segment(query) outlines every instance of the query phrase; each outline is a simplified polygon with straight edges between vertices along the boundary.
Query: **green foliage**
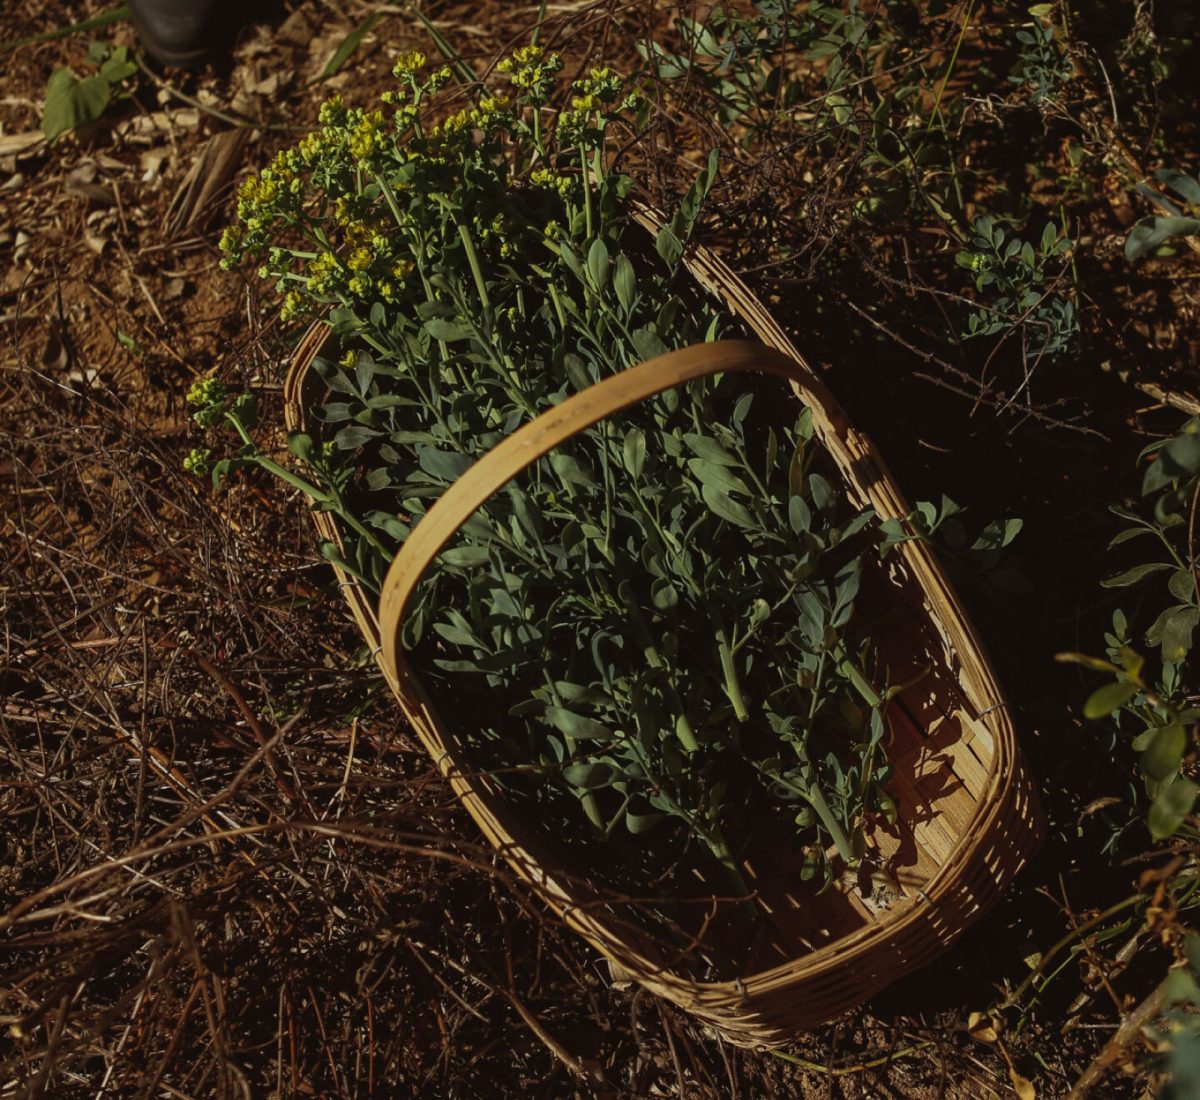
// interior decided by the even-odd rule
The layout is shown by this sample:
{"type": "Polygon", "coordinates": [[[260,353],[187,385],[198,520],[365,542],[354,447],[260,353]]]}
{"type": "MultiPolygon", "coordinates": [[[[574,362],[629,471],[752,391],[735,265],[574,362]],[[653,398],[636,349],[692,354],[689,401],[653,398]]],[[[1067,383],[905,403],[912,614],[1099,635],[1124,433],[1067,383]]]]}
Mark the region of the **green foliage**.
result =
{"type": "Polygon", "coordinates": [[[971,272],[979,300],[967,317],[966,338],[995,335],[1014,329],[1020,333],[1023,356],[1029,362],[1051,359],[1070,349],[1080,330],[1072,299],[1057,289],[1065,275],[1072,243],[1052,222],[1047,223],[1037,246],[1016,236],[1010,236],[989,215],[975,218],[971,251],[960,251],[955,258],[957,263],[971,272]]]}
{"type": "Polygon", "coordinates": [[[939,222],[950,223],[962,202],[956,188],[946,186],[953,174],[943,128],[930,126],[920,110],[921,54],[903,4],[883,4],[865,12],[856,0],[843,4],[789,0],[756,0],[752,14],[730,4],[717,4],[702,21],[682,17],[676,24],[683,48],[674,52],[656,41],[638,47],[662,82],[682,82],[688,97],[700,92],[710,98],[716,117],[747,150],[760,155],[777,149],[781,142],[804,144],[820,159],[823,173],[833,173],[839,188],[859,193],[850,209],[854,220],[876,225],[894,221],[915,204],[931,210],[939,222]],[[863,171],[841,165],[848,148],[860,149],[863,171]],[[879,83],[873,77],[881,70],[900,75],[879,83]]]}
{"type": "Polygon", "coordinates": [[[83,129],[101,118],[114,96],[122,91],[125,84],[137,71],[137,64],[130,59],[127,46],[114,47],[103,43],[91,42],[88,57],[97,68],[96,73],[81,78],[68,68],[55,69],[47,83],[43,113],[43,131],[48,141],[54,141],[64,133],[83,129]]]}
{"type": "MultiPolygon", "coordinates": [[[[873,653],[854,631],[854,609],[872,515],[854,513],[833,487],[807,411],[789,422],[740,378],[714,378],[661,395],[576,436],[490,500],[428,571],[409,611],[403,640],[453,727],[469,740],[476,763],[570,838],[580,812],[593,836],[648,837],[636,859],[665,868],[680,845],[695,843],[725,869],[740,894],[735,840],[764,794],[794,821],[793,842],[805,848],[808,873],[831,877],[826,847],[850,865],[861,860],[870,814],[895,815],[883,746],[889,691],[874,688],[873,653]]],[[[714,155],[653,242],[629,220],[629,180],[606,164],[606,132],[641,106],[611,69],[596,69],[576,85],[569,110],[547,104],[559,58],[527,46],[499,66],[513,84],[513,99],[480,89],[471,103],[434,124],[421,112],[450,75],[428,71],[420,54],[406,55],[396,67],[406,92],[384,94],[394,120],[332,100],[321,109],[322,127],[241,188],[238,228],[222,240],[230,264],[253,256],[285,295],[284,318],[326,313],[346,352],[339,362],[316,361],[332,396],[319,410],[327,441],[294,435],[288,445],[317,481],[288,480],[351,526],[342,545],[325,553],[376,591],[392,553],[451,482],[515,428],[569,396],[639,361],[724,334],[732,324],[683,273],[682,257],[718,168],[714,155]]],[[[227,423],[243,442],[238,454],[211,464],[214,479],[247,463],[278,471],[250,442],[246,410],[217,390],[198,395],[203,424],[227,423]]]]}
{"type": "Polygon", "coordinates": [[[1040,104],[1054,96],[1073,76],[1073,66],[1058,42],[1055,27],[1039,18],[1016,32],[1016,38],[1019,44],[1017,58],[1008,78],[1011,83],[1028,87],[1033,104],[1040,104]]]}
{"type": "Polygon", "coordinates": [[[1160,650],[1161,670],[1153,682],[1145,676],[1145,660],[1137,651],[1124,610],[1114,612],[1112,631],[1106,635],[1107,660],[1065,654],[1060,657],[1107,673],[1114,678],[1094,691],[1083,707],[1088,719],[1114,718],[1132,723],[1135,730],[1128,743],[1138,755],[1138,765],[1150,803],[1147,819],[1152,838],[1162,841],[1185,829],[1200,788],[1193,781],[1200,710],[1191,705],[1195,689],[1184,679],[1196,627],[1200,620],[1200,559],[1194,556],[1197,490],[1200,485],[1200,417],[1194,417],[1175,436],[1152,444],[1142,455],[1150,460],[1143,476],[1142,490],[1150,505],[1147,516],[1120,507],[1111,510],[1128,524],[1110,543],[1110,549],[1153,547],[1153,553],[1140,552],[1138,561],[1101,582],[1110,589],[1144,586],[1148,580],[1167,581],[1154,602],[1158,612],[1141,639],[1160,650]]]}
{"type": "MultiPolygon", "coordinates": [[[[1125,242],[1125,255],[1128,260],[1133,261],[1155,252],[1169,239],[1200,234],[1200,218],[1185,216],[1182,209],[1167,196],[1143,185],[1137,189],[1161,207],[1172,212],[1166,216],[1156,215],[1144,217],[1137,222],[1125,242]]],[[[1200,210],[1200,181],[1175,169],[1164,168],[1155,171],[1154,178],[1186,203],[1200,210]]]]}
{"type": "MultiPolygon", "coordinates": [[[[802,84],[789,73],[788,57],[823,63],[827,88],[833,93],[861,75],[870,22],[856,0],[844,5],[817,0],[802,4],[795,0],[755,0],[752,15],[721,2],[702,20],[681,16],[675,24],[685,49],[673,52],[655,40],[637,45],[660,79],[668,81],[683,79],[702,85],[718,103],[717,117],[724,125],[743,124],[752,132],[765,133],[775,113],[794,107],[802,98],[802,84]]],[[[831,107],[846,106],[849,102],[843,97],[831,107]]]]}
{"type": "Polygon", "coordinates": [[[1166,1010],[1161,1015],[1154,1037],[1158,1040],[1159,1053],[1154,1066],[1168,1076],[1160,1094],[1161,1100],[1186,1100],[1200,1094],[1200,1031],[1197,1027],[1196,1012],[1200,1007],[1200,936],[1188,932],[1183,938],[1183,962],[1168,973],[1163,991],[1163,1004],[1166,1010]]]}
{"type": "Polygon", "coordinates": [[[936,545],[950,570],[960,578],[973,578],[998,591],[1023,594],[1029,590],[1029,579],[1006,560],[1004,552],[1019,534],[1024,524],[1020,517],[986,523],[973,540],[961,518],[964,510],[944,494],[940,503],[921,501],[907,517],[888,519],[880,523],[881,550],[884,554],[904,542],[921,538],[936,545]]]}

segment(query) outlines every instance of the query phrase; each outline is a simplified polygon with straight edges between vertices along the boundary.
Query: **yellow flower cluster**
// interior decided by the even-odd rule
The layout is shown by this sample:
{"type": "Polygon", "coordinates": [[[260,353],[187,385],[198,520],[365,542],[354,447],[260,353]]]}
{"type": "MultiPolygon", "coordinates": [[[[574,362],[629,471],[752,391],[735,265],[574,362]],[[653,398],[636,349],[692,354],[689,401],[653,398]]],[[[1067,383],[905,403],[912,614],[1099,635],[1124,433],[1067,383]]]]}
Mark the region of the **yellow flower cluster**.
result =
{"type": "Polygon", "coordinates": [[[500,61],[497,67],[498,71],[505,74],[509,74],[520,69],[537,63],[544,55],[544,50],[540,45],[531,44],[516,49],[511,56],[500,61]]]}
{"type": "Polygon", "coordinates": [[[193,448],[183,461],[183,470],[202,476],[208,473],[211,466],[211,448],[193,448]]]}
{"type": "Polygon", "coordinates": [[[405,77],[415,75],[425,66],[427,59],[425,54],[417,49],[400,54],[392,70],[394,76],[401,79],[405,77]]]}
{"type": "Polygon", "coordinates": [[[561,57],[554,53],[547,53],[541,46],[531,44],[517,49],[510,57],[503,60],[497,66],[498,71],[507,75],[514,87],[521,88],[528,92],[534,103],[544,101],[552,86],[554,76],[564,67],[561,57]]]}
{"type": "Polygon", "coordinates": [[[356,126],[350,134],[347,143],[348,150],[364,169],[369,169],[372,156],[382,147],[384,140],[384,119],[381,111],[359,113],[356,126]]]}
{"type": "Polygon", "coordinates": [[[622,99],[624,80],[615,70],[605,67],[592,69],[589,77],[572,83],[575,94],[572,98],[570,109],[561,112],[556,122],[561,140],[567,144],[582,144],[593,147],[601,139],[602,127],[600,119],[613,118],[618,110],[635,108],[640,100],[633,94],[622,99]]]}
{"type": "Polygon", "coordinates": [[[224,383],[213,377],[207,377],[197,381],[190,387],[185,396],[186,403],[196,408],[192,418],[198,425],[205,428],[212,427],[220,417],[227,399],[228,391],[224,383]]]}
{"type": "Polygon", "coordinates": [[[304,295],[297,290],[291,290],[285,296],[280,313],[280,321],[286,323],[295,318],[304,314],[307,310],[308,303],[304,295]]]}
{"type": "Polygon", "coordinates": [[[336,94],[322,103],[318,115],[319,122],[324,126],[335,127],[344,124],[347,113],[347,109],[341,94],[336,94]]]}
{"type": "Polygon", "coordinates": [[[308,279],[307,286],[310,291],[317,294],[325,294],[331,292],[340,280],[342,273],[342,266],[336,255],[330,251],[325,251],[318,255],[316,259],[309,262],[305,270],[308,279]]]}
{"type": "Polygon", "coordinates": [[[533,171],[530,175],[530,183],[534,186],[542,189],[556,192],[565,199],[570,197],[575,191],[577,182],[574,177],[557,173],[547,168],[541,168],[533,171]]]}
{"type": "Polygon", "coordinates": [[[207,377],[197,381],[190,387],[185,396],[186,403],[192,406],[201,407],[223,403],[227,396],[227,388],[224,383],[213,377],[207,377]]]}
{"type": "Polygon", "coordinates": [[[374,261],[375,255],[368,247],[358,247],[352,251],[345,264],[351,271],[356,272],[366,271],[374,261]]]}
{"type": "MultiPolygon", "coordinates": [[[[227,230],[221,238],[222,265],[234,266],[245,256],[259,257],[260,273],[286,292],[281,316],[285,321],[331,301],[398,302],[416,268],[405,244],[416,218],[426,219],[423,205],[409,206],[408,195],[445,194],[461,180],[467,192],[489,175],[486,215],[474,207],[465,210],[478,243],[504,258],[518,254],[535,228],[494,213],[513,169],[502,139],[505,134],[520,148],[540,131],[527,122],[531,108],[539,124],[563,59],[537,45],[525,45],[498,65],[516,91],[511,96],[482,89],[437,125],[422,125],[423,98],[453,78],[448,66],[432,69],[423,52],[410,49],[396,57],[393,72],[401,84],[381,97],[395,111],[386,121],[384,111],[349,106],[340,94],[329,97],[319,108],[319,129],[275,157],[267,168],[240,185],[238,208],[240,227],[227,230]],[[307,236],[320,242],[312,252],[279,246],[288,234],[307,230],[307,236]],[[477,180],[464,178],[468,163],[482,168],[477,180]]],[[[595,68],[586,79],[574,82],[570,110],[561,112],[554,139],[560,151],[601,141],[605,123],[622,101],[624,80],[610,68],[595,68]]],[[[558,151],[543,158],[529,177],[531,185],[571,204],[580,198],[583,177],[557,170],[558,151]]],[[[562,239],[568,232],[555,222],[544,228],[546,240],[562,239]]]]}

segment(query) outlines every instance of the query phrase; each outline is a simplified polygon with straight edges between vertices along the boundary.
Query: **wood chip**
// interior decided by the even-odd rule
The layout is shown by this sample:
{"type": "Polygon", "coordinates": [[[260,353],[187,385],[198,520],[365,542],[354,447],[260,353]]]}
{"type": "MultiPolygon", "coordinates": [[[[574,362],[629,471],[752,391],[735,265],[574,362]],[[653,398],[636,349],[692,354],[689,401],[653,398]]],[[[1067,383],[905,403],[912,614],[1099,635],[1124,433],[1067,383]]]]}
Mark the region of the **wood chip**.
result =
{"type": "Polygon", "coordinates": [[[182,108],[166,111],[157,111],[146,114],[135,115],[119,124],[116,129],[121,136],[134,140],[145,140],[162,134],[180,130],[193,130],[199,127],[200,119],[200,110],[193,108],[182,108]]]}
{"type": "Polygon", "coordinates": [[[0,157],[11,156],[19,156],[30,152],[44,144],[45,140],[44,134],[39,130],[5,135],[0,135],[0,157]]]}

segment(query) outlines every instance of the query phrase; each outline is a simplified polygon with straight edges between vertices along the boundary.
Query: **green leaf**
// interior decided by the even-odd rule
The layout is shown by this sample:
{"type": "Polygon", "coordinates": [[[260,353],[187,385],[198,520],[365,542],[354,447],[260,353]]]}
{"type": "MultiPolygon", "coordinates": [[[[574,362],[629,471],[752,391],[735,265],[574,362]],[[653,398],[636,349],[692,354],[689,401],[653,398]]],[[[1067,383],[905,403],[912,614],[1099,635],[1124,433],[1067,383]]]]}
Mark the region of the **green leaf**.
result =
{"type": "Polygon", "coordinates": [[[1107,548],[1111,550],[1117,546],[1138,537],[1155,534],[1151,528],[1141,526],[1129,528],[1120,532],[1110,540],[1107,548]]]}
{"type": "Polygon", "coordinates": [[[653,329],[646,327],[640,327],[632,332],[631,336],[636,350],[641,361],[651,359],[667,353],[668,347],[653,329]]]}
{"type": "Polygon", "coordinates": [[[1160,790],[1149,811],[1148,822],[1152,836],[1157,840],[1163,840],[1174,834],[1191,811],[1199,788],[1192,782],[1182,777],[1178,777],[1160,790]]]}
{"type": "Polygon", "coordinates": [[[632,309],[636,294],[637,283],[635,270],[632,263],[624,254],[620,254],[615,262],[614,285],[618,299],[622,307],[627,313],[632,309]]]}
{"type": "Polygon", "coordinates": [[[698,458],[688,459],[689,470],[700,480],[702,485],[711,485],[714,489],[723,493],[736,492],[750,497],[751,491],[744,481],[734,473],[729,466],[698,458]]]}
{"type": "Polygon", "coordinates": [[[639,478],[644,467],[646,451],[646,441],[644,433],[639,428],[632,428],[626,434],[623,446],[623,460],[626,469],[634,479],[639,478]]]}
{"type": "Polygon", "coordinates": [[[579,763],[569,765],[562,770],[563,777],[570,784],[583,790],[593,790],[605,787],[611,783],[616,773],[612,765],[603,762],[579,763]]]}
{"type": "Polygon", "coordinates": [[[1200,219],[1185,217],[1150,216],[1138,221],[1126,240],[1125,249],[1126,260],[1136,260],[1151,252],[1168,239],[1200,233],[1200,219]]]}
{"type": "Polygon", "coordinates": [[[1139,690],[1136,684],[1125,681],[1116,681],[1105,685],[1093,692],[1084,704],[1083,713],[1086,718],[1097,719],[1111,714],[1134,697],[1139,690]]]}
{"type": "Polygon", "coordinates": [[[470,630],[465,627],[449,623],[439,623],[434,624],[433,628],[436,633],[451,644],[478,649],[483,648],[478,640],[470,630]]]}
{"type": "Polygon", "coordinates": [[[110,99],[111,93],[110,85],[98,75],[79,80],[70,69],[57,69],[52,74],[46,86],[43,120],[43,131],[48,141],[53,141],[66,132],[78,129],[100,118],[110,99]]]}
{"type": "Polygon", "coordinates": [[[794,495],[789,498],[788,512],[789,516],[789,524],[793,532],[797,534],[811,529],[812,523],[811,511],[803,498],[798,495],[794,495]]]}
{"type": "Polygon", "coordinates": [[[424,330],[435,339],[443,341],[448,343],[470,339],[473,334],[472,330],[467,326],[440,318],[432,318],[425,321],[423,325],[424,330]]]}
{"type": "Polygon", "coordinates": [[[814,473],[809,476],[809,492],[813,501],[822,512],[829,513],[836,502],[836,496],[828,481],[821,475],[814,473]]]}
{"type": "Polygon", "coordinates": [[[1182,724],[1176,721],[1154,731],[1154,736],[1139,758],[1139,763],[1144,774],[1157,782],[1161,782],[1178,773],[1183,756],[1188,744],[1188,735],[1182,724]]]}
{"type": "Polygon", "coordinates": [[[321,72],[310,84],[318,83],[327,79],[337,73],[361,43],[364,38],[378,23],[383,18],[383,13],[376,12],[370,15],[355,29],[342,40],[334,54],[321,72]]]}
{"type": "Polygon", "coordinates": [[[972,551],[1000,550],[1011,544],[1023,527],[1023,520],[1018,517],[1004,521],[994,521],[989,524],[971,546],[972,551]]]}
{"type": "Polygon", "coordinates": [[[651,585],[651,602],[656,609],[666,612],[678,604],[678,592],[672,583],[664,578],[656,578],[651,585]]]}
{"type": "Polygon", "coordinates": [[[626,810],[625,819],[626,827],[631,834],[637,835],[648,831],[669,815],[662,813],[653,813],[637,814],[626,810]]]}
{"type": "Polygon", "coordinates": [[[602,240],[598,238],[591,243],[587,258],[587,269],[595,288],[601,292],[607,287],[610,270],[610,259],[607,248],[602,240]]]}
{"type": "Polygon", "coordinates": [[[419,450],[418,459],[420,468],[429,475],[440,480],[452,483],[474,464],[470,456],[455,452],[441,451],[431,447],[424,447],[419,450]]]}
{"type": "Polygon", "coordinates": [[[1154,171],[1154,179],[1172,190],[1187,202],[1200,205],[1200,182],[1175,169],[1169,168],[1164,168],[1154,171]]]}
{"type": "Polygon", "coordinates": [[[1172,565],[1165,563],[1144,563],[1100,582],[1102,587],[1111,588],[1124,587],[1132,585],[1156,572],[1172,569],[1172,565]]]}
{"type": "Polygon", "coordinates": [[[688,433],[683,436],[685,445],[699,458],[722,466],[736,466],[740,465],[739,461],[715,439],[711,437],[693,433],[688,433]]]}
{"type": "Polygon", "coordinates": [[[674,270],[683,253],[683,246],[679,239],[669,227],[663,226],[659,231],[655,240],[655,247],[658,254],[670,270],[674,270]]]}
{"type": "Polygon", "coordinates": [[[440,556],[440,560],[447,566],[470,568],[481,566],[490,561],[490,552],[486,546],[462,546],[446,550],[440,556]]]}
{"type": "MultiPolygon", "coordinates": [[[[1180,1006],[1188,1003],[1195,1004],[1200,1000],[1200,989],[1197,985],[1195,977],[1184,966],[1169,971],[1163,982],[1162,999],[1163,1004],[1171,1006],[1180,1006]]],[[[1175,1048],[1170,1051],[1165,1069],[1174,1080],[1170,1083],[1176,1086],[1161,1095],[1176,1097],[1187,1094],[1179,1092],[1179,1087],[1185,1080],[1184,1075],[1178,1072],[1179,1046],[1179,1039],[1175,1038],[1175,1048]]],[[[1200,1079],[1200,1065],[1196,1065],[1187,1075],[1186,1080],[1190,1082],[1200,1079]]],[[[1195,1091],[1193,1086],[1189,1091],[1195,1091]]]]}
{"type": "Polygon", "coordinates": [[[100,66],[98,76],[111,87],[119,84],[137,72],[137,65],[125,57],[126,52],[124,48],[120,48],[100,66]]]}
{"type": "Polygon", "coordinates": [[[1191,648],[1193,633],[1200,619],[1200,609],[1184,605],[1173,610],[1164,623],[1161,638],[1162,655],[1164,660],[1178,663],[1186,657],[1191,648]]]}
{"type": "Polygon", "coordinates": [[[1175,468],[1187,474],[1194,474],[1200,471],[1200,432],[1187,431],[1171,439],[1164,444],[1161,452],[1175,468]]]}
{"type": "Polygon", "coordinates": [[[380,436],[381,432],[362,426],[352,426],[340,430],[334,437],[333,441],[336,447],[341,450],[355,450],[371,440],[380,436]]]}
{"type": "Polygon", "coordinates": [[[747,528],[754,528],[756,524],[752,515],[744,506],[730,499],[726,492],[716,487],[710,483],[702,484],[701,494],[704,501],[717,516],[733,524],[747,528]]]}
{"type": "Polygon", "coordinates": [[[610,729],[601,723],[558,706],[551,706],[546,708],[543,719],[569,737],[579,740],[594,739],[612,740],[614,735],[610,729]]]}
{"type": "Polygon", "coordinates": [[[561,480],[566,484],[575,484],[585,487],[591,487],[595,485],[595,481],[579,462],[571,455],[560,452],[554,452],[549,457],[549,461],[552,468],[561,480]]]}
{"type": "Polygon", "coordinates": [[[310,434],[294,430],[288,433],[287,444],[290,452],[296,457],[305,461],[309,461],[314,445],[314,441],[310,434]]]}
{"type": "Polygon", "coordinates": [[[1185,603],[1192,601],[1195,596],[1195,583],[1193,571],[1182,567],[1173,573],[1168,583],[1168,588],[1171,594],[1178,600],[1185,603]]]}

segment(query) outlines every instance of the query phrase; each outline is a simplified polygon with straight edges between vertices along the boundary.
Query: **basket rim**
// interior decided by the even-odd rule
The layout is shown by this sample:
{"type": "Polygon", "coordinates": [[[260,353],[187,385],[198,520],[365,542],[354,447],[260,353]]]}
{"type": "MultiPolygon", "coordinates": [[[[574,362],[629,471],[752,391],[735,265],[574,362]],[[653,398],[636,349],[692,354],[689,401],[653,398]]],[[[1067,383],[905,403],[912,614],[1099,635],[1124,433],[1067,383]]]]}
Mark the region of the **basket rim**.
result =
{"type": "MultiPolygon", "coordinates": [[[[445,739],[458,741],[427,704],[422,715],[412,713],[415,680],[401,684],[383,670],[404,712],[472,818],[513,869],[592,946],[647,987],[703,1014],[752,1000],[755,996],[830,972],[899,938],[948,895],[989,838],[1013,786],[1020,755],[1009,709],[974,628],[929,547],[919,540],[909,540],[896,547],[922,594],[930,622],[958,666],[951,668],[955,681],[975,711],[972,719],[993,738],[993,757],[971,818],[959,831],[950,854],[917,894],[881,912],[879,919],[800,956],[740,978],[706,982],[686,977],[647,957],[607,922],[578,907],[576,892],[564,887],[517,843],[488,805],[489,799],[455,763],[445,739]]],[[[804,385],[792,385],[798,396],[812,408],[815,432],[831,455],[851,493],[876,508],[882,519],[906,517],[910,509],[881,457],[867,437],[853,428],[821,381],[762,304],[720,258],[704,246],[692,246],[684,262],[697,282],[740,317],[756,340],[791,357],[808,376],[804,385]],[[873,475],[868,486],[860,482],[864,470],[873,475]]],[[[313,362],[334,334],[324,321],[316,320],[294,351],[284,384],[285,416],[289,429],[305,429],[308,423],[303,393],[313,362]]],[[[335,566],[340,586],[362,633],[378,662],[382,646],[378,613],[369,594],[353,579],[335,566]]],[[[337,526],[329,513],[312,514],[321,535],[338,540],[337,526]]],[[[635,209],[634,218],[652,234],[663,222],[652,209],[635,209]]],[[[900,969],[863,992],[864,998],[905,971],[900,969]]]]}

